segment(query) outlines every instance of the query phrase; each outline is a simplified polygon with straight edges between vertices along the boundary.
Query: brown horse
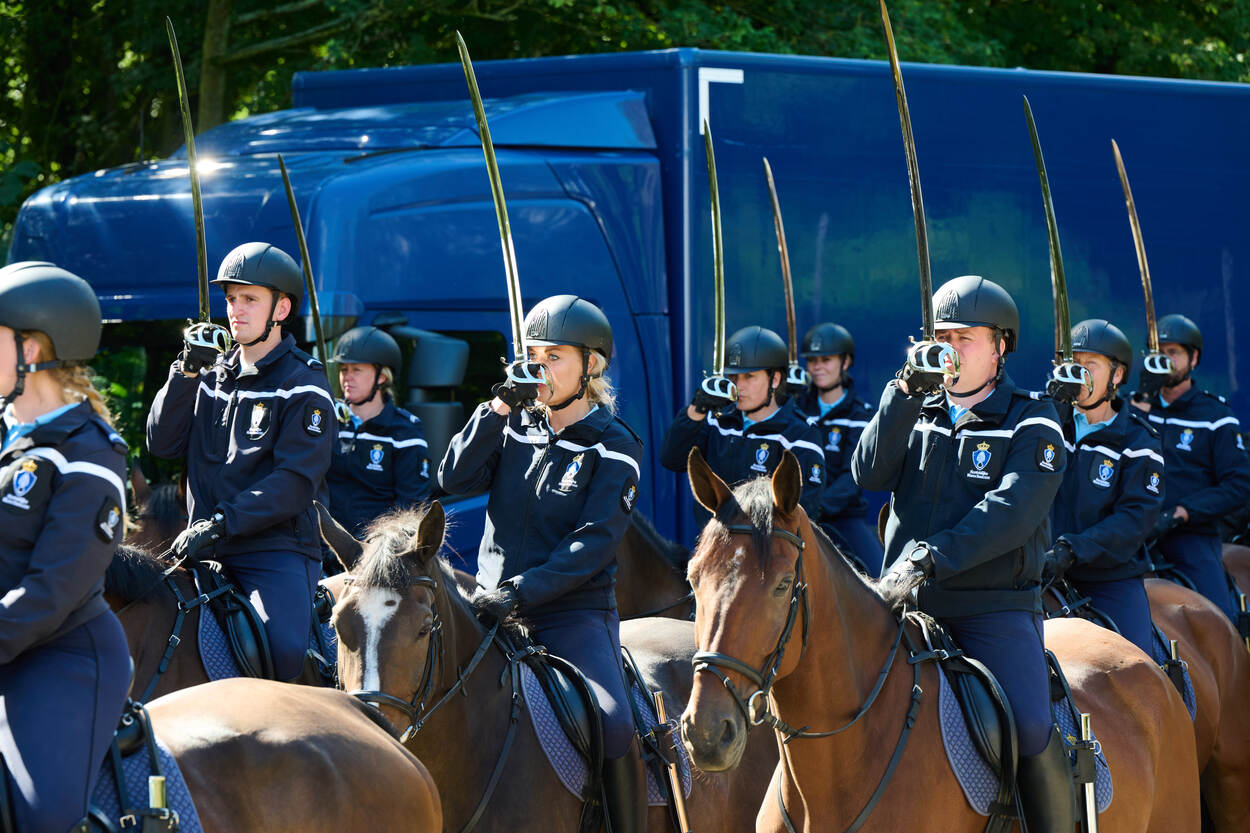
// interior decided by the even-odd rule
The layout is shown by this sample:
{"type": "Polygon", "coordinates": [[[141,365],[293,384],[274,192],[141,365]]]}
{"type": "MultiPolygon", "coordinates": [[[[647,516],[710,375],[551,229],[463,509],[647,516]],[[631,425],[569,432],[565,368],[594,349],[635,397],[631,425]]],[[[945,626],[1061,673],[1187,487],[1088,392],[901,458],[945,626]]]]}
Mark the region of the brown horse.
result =
{"type": "Polygon", "coordinates": [[[138,526],[127,531],[127,542],[134,546],[154,552],[165,552],[176,537],[187,525],[186,499],[181,484],[165,483],[152,487],[136,465],[131,471],[130,480],[134,496],[134,502],[138,509],[137,517],[138,526]]]}
{"type": "Polygon", "coordinates": [[[1145,580],[1152,619],[1168,637],[1178,641],[1178,656],[1187,663],[1194,689],[1196,712],[1193,722],[1203,801],[1217,833],[1250,830],[1250,656],[1224,612],[1198,592],[1166,580],[1153,578],[1145,580]]]}
{"type": "Polygon", "coordinates": [[[1232,578],[1240,591],[1250,597],[1250,546],[1236,544],[1224,543],[1222,557],[1225,570],[1232,578]]]}
{"type": "Polygon", "coordinates": [[[428,770],[392,735],[374,710],[341,692],[238,677],[181,690],[152,702],[148,708],[156,734],[172,751],[185,778],[206,833],[372,833],[379,831],[441,832],[442,813],[438,792],[428,770]]]}
{"type": "MultiPolygon", "coordinates": [[[[338,668],[344,688],[363,691],[395,725],[405,727],[405,745],[428,766],[437,783],[444,785],[444,827],[455,832],[475,823],[482,830],[508,830],[517,833],[571,833],[577,829],[582,803],[563,786],[547,760],[521,698],[515,700],[511,669],[514,661],[475,616],[452,568],[436,555],[444,536],[444,512],[436,501],[423,510],[401,512],[377,521],[364,548],[323,513],[323,531],[335,552],[344,547],[344,565],[353,564],[352,571],[326,580],[338,600],[332,617],[339,636],[338,668]],[[437,614],[430,616],[420,602],[432,590],[437,614]]],[[[753,743],[745,755],[751,764],[735,774],[695,774],[688,810],[700,833],[739,831],[749,827],[777,758],[772,743],[753,743]]],[[[690,686],[693,624],[666,619],[638,621],[621,630],[652,687],[663,689],[671,714],[683,707],[690,686]]],[[[648,830],[667,831],[669,823],[664,807],[649,810],[648,830]]]]}
{"type": "Polygon", "coordinates": [[[615,592],[619,616],[623,620],[651,617],[660,617],[691,620],[694,612],[693,593],[686,579],[684,566],[689,554],[685,548],[661,535],[641,512],[634,512],[617,554],[618,567],[615,592]]]}
{"type": "MultiPolygon", "coordinates": [[[[908,664],[906,651],[890,652],[902,626],[883,601],[823,534],[817,534],[798,502],[802,483],[798,462],[787,452],[770,480],[763,477],[730,490],[697,453],[690,454],[689,475],[696,499],[714,514],[693,555],[688,571],[697,596],[696,633],[699,650],[731,657],[759,681],[719,661],[725,682],[710,673],[698,674],[682,724],[686,743],[701,769],[719,770],[737,767],[748,736],[747,709],[758,719],[764,709],[781,721],[816,732],[846,729],[823,739],[799,738],[786,745],[755,827],[759,831],[784,831],[778,795],[798,831],[843,831],[865,812],[864,831],[982,831],[987,821],[968,806],[945,757],[938,716],[938,670],[930,663],[908,664]],[[881,673],[886,675],[874,701],[869,698],[881,673]],[[769,695],[755,694],[761,682],[773,684],[769,695]]],[[[1198,782],[1192,729],[1182,701],[1160,669],[1116,634],[1081,620],[1047,622],[1046,643],[1061,659],[1080,709],[1093,712],[1093,724],[1115,776],[1115,799],[1099,820],[1102,831],[1198,831],[1199,823],[1198,782]]],[[[924,645],[914,624],[909,641],[924,645]]]]}

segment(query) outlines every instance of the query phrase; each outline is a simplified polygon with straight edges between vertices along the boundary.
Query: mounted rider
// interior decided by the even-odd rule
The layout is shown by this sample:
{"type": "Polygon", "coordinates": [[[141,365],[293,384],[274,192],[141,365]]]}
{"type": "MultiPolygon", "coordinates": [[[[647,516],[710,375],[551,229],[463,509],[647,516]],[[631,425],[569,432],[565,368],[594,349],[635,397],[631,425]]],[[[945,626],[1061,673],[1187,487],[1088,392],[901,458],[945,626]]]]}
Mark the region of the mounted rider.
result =
{"type": "Polygon", "coordinates": [[[313,594],[320,573],[321,541],[313,499],[323,490],[335,438],[334,402],[320,362],[297,348],[285,326],[298,311],[304,289],[302,270],[289,255],[271,244],[256,242],[240,245],[226,256],[213,283],[224,289],[231,332],[236,344],[223,356],[196,337],[197,325],[188,330],[183,352],[171,365],[168,379],[153,401],[146,426],[149,450],[158,457],[186,457],[189,527],[175,540],[174,554],[191,558],[213,557],[225,566],[233,580],[252,601],[264,621],[277,679],[290,680],[300,673],[308,643],[313,594]]]}
{"type": "Polygon", "coordinates": [[[1164,460],[1158,434],[1149,424],[1144,414],[1116,394],[1131,370],[1133,359],[1132,345],[1121,330],[1104,319],[1090,319],[1078,323],[1071,329],[1074,360],[1089,371],[1095,387],[1082,393],[1072,406],[1056,402],[1068,457],[1061,488],[1051,508],[1052,542],[1048,557],[1053,575],[1065,576],[1079,593],[1090,598],[1094,607],[1111,618],[1121,634],[1151,656],[1154,638],[1150,612],[1143,576],[1152,567],[1141,545],[1158,517],[1164,493],[1164,460]]]}
{"type": "Polygon", "coordinates": [[[1031,831],[1072,830],[1076,809],[1069,761],[1051,716],[1048,673],[1043,644],[1040,591],[1050,505],[1062,481],[1065,458],[1063,436],[1052,404],[1016,387],[1004,370],[1005,358],[1019,343],[1019,314],[1014,300],[1001,286],[976,275],[950,280],[934,294],[936,337],[959,354],[958,376],[924,368],[934,365],[911,354],[937,349],[930,341],[915,345],[897,379],[886,385],[879,407],[854,452],[852,469],[861,487],[893,492],[886,532],[886,560],[891,566],[878,585],[884,598],[895,605],[909,603],[915,589],[919,609],[937,618],[953,635],[967,655],[984,663],[1000,682],[1015,715],[1020,756],[1017,783],[1025,822],[1031,831]]]}
{"type": "Polygon", "coordinates": [[[86,281],[47,262],[20,262],[0,268],[0,424],[0,558],[3,580],[0,594],[0,754],[6,764],[0,810],[13,830],[66,832],[86,816],[86,803],[125,702],[131,667],[125,633],[103,597],[103,576],[125,531],[125,444],[111,425],[109,411],[84,364],[96,354],[103,328],[97,298],[86,281]]]}
{"type": "Polygon", "coordinates": [[[438,472],[440,486],[449,494],[474,495],[489,491],[485,529],[478,556],[478,591],[472,603],[482,616],[501,620],[515,611],[525,619],[535,639],[554,654],[574,663],[589,680],[601,708],[604,739],[604,783],[611,829],[617,833],[639,833],[646,829],[646,798],[641,760],[636,751],[632,713],[622,671],[618,616],[614,596],[616,553],[639,495],[641,440],[615,413],[614,396],[605,372],[613,350],[611,325],[599,307],[573,294],[546,298],[529,311],[523,326],[529,358],[493,388],[494,398],[478,406],[463,430],[452,439],[438,472]],[[543,383],[517,381],[542,377],[543,383]]]}
{"type": "Polygon", "coordinates": [[[359,538],[368,524],[381,514],[395,508],[412,508],[428,500],[432,482],[422,421],[393,402],[392,385],[402,363],[400,348],[392,336],[377,327],[361,326],[348,331],[337,341],[331,363],[336,365],[344,398],[351,411],[351,424],[341,427],[327,480],[330,493],[330,511],[337,521],[359,538]]]}
{"type": "Polygon", "coordinates": [[[795,397],[795,406],[822,433],[826,475],[819,515],[816,519],[839,547],[853,556],[875,577],[882,571],[883,551],[875,529],[867,521],[867,504],[851,470],[852,453],[873,414],[873,408],[856,393],[853,380],[848,373],[855,361],[855,346],[852,334],[838,323],[824,322],[812,327],[803,337],[799,350],[813,383],[810,389],[795,397]]]}
{"type": "Polygon", "coordinates": [[[1180,314],[1163,316],[1158,323],[1160,349],[1171,359],[1173,370],[1164,386],[1145,401],[1149,422],[1160,432],[1167,475],[1161,513],[1150,536],[1165,558],[1192,581],[1197,590],[1216,604],[1235,622],[1238,614],[1223,571],[1218,521],[1224,516],[1250,502],[1250,465],[1239,432],[1239,421],[1221,397],[1196,388],[1191,374],[1201,361],[1203,337],[1195,322],[1180,314]]]}
{"type": "MultiPolygon", "coordinates": [[[[702,386],[696,391],[690,405],[677,414],[665,435],[660,453],[661,464],[672,471],[685,472],[690,449],[697,446],[718,476],[732,486],[762,475],[771,475],[787,449],[794,453],[801,465],[804,489],[800,502],[811,518],[819,517],[826,468],[819,428],[808,423],[790,399],[780,403],[778,393],[786,378],[788,355],[786,344],[776,332],[759,326],[749,326],[734,333],[725,343],[725,374],[737,387],[737,400],[712,395],[702,386]]],[[[696,519],[701,527],[710,516],[702,507],[696,506],[696,519]]]]}

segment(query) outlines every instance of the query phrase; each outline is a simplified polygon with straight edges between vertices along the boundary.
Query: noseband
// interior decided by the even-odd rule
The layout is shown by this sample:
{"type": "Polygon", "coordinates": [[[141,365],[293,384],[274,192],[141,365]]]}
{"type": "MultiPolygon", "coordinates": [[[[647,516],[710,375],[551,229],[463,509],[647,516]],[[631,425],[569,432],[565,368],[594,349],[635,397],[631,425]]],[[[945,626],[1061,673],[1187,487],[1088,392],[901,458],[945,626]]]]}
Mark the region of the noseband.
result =
{"type": "MultiPolygon", "coordinates": [[[[810,608],[803,564],[804,540],[797,534],[784,529],[773,528],[770,536],[794,544],[798,551],[787,616],[774,649],[758,669],[728,654],[706,651],[696,652],[692,658],[695,673],[708,672],[717,677],[730,694],[746,720],[748,727],[762,724],[769,712],[767,702],[772,685],[779,670],[801,609],[802,613],[802,643],[800,658],[807,647],[810,623],[810,608]],[[756,686],[756,690],[745,699],[721,668],[740,673],[756,686]]],[[[752,525],[725,525],[725,530],[731,534],[755,534],[757,530],[752,525]]]]}

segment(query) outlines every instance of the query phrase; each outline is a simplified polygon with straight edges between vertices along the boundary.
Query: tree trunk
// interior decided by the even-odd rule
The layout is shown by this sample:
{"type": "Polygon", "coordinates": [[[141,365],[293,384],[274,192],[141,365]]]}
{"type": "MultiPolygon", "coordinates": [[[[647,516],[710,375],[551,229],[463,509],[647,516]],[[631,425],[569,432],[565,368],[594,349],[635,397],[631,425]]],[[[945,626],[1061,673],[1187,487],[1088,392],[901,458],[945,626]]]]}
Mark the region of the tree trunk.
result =
{"type": "Polygon", "coordinates": [[[197,134],[224,122],[226,116],[226,66],[219,59],[227,50],[234,0],[210,0],[205,20],[205,26],[201,57],[198,116],[196,126],[197,134]]]}

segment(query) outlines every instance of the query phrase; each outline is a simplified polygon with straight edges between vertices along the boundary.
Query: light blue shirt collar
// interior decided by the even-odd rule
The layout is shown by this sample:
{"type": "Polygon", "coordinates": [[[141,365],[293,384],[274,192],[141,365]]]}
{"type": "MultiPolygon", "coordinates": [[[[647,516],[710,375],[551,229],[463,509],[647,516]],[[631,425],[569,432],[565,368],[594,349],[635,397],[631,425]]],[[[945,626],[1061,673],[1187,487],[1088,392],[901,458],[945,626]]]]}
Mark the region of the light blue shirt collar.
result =
{"type": "Polygon", "coordinates": [[[846,398],[847,392],[844,387],[842,395],[837,400],[832,403],[825,403],[822,399],[818,397],[817,400],[820,411],[820,415],[823,416],[836,407],[846,398]]]}
{"type": "Polygon", "coordinates": [[[23,423],[19,422],[11,404],[4,411],[3,418],[8,427],[3,446],[0,446],[0,450],[6,448],[21,437],[30,433],[40,426],[51,422],[64,413],[78,406],[79,402],[67,404],[39,416],[32,423],[23,423]]]}
{"type": "Polygon", "coordinates": [[[1091,424],[1085,414],[1078,409],[1074,411],[1074,423],[1075,437],[1078,442],[1088,435],[1112,423],[1115,418],[1114,414],[1110,419],[1100,422],[1091,424]]]}
{"type": "Polygon", "coordinates": [[[969,411],[970,409],[953,402],[949,394],[946,394],[946,399],[948,411],[952,424],[956,423],[960,417],[969,411]]]}

